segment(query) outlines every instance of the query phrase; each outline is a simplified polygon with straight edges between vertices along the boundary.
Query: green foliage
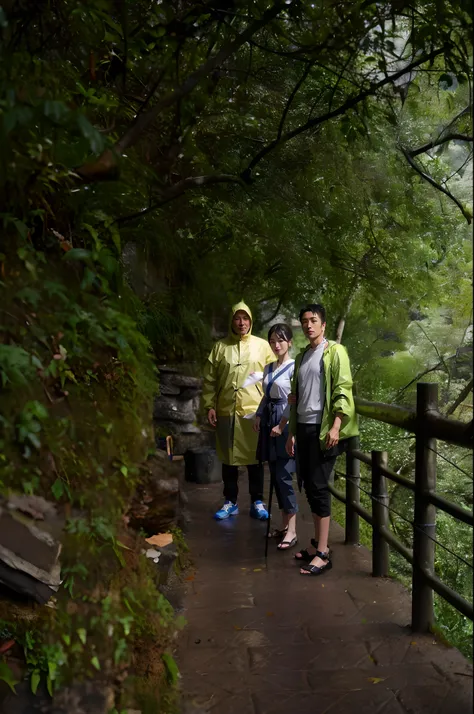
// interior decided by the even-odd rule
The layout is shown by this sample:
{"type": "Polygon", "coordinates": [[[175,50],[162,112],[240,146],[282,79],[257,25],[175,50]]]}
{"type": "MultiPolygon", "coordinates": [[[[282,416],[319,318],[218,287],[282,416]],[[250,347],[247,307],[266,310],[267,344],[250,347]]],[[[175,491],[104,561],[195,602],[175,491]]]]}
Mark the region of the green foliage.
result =
{"type": "Polygon", "coordinates": [[[166,668],[168,679],[171,684],[175,686],[178,682],[179,672],[177,665],[173,657],[169,652],[165,652],[162,656],[166,668]]]}
{"type": "MultiPolygon", "coordinates": [[[[151,403],[158,386],[154,362],[199,362],[211,344],[211,333],[226,329],[228,304],[243,297],[254,305],[257,331],[280,310],[291,316],[307,300],[324,300],[333,332],[339,315],[347,317],[344,340],[350,350],[359,390],[366,397],[412,403],[416,380],[424,370],[443,385],[443,408],[459,395],[466,380],[466,366],[452,351],[469,345],[471,254],[464,225],[471,212],[469,141],[444,141],[446,133],[468,134],[472,18],[467,3],[368,4],[364,2],[276,3],[247,2],[238,6],[195,3],[163,3],[60,0],[0,8],[0,384],[3,390],[0,423],[0,479],[2,490],[19,489],[55,500],[68,521],[62,559],[64,581],[53,622],[47,618],[33,634],[34,648],[21,632],[35,687],[44,675],[52,688],[69,676],[103,674],[107,662],[120,663],[138,638],[166,639],[172,614],[144,568],[133,561],[131,583],[119,579],[134,554],[124,542],[122,514],[139,478],[139,467],[152,446],[151,403]],[[412,311],[429,314],[424,338],[412,311]],[[444,140],[420,155],[412,150],[444,140]]],[[[391,458],[405,468],[411,463],[408,440],[399,442],[392,428],[366,426],[364,446],[391,444],[391,458]]],[[[468,485],[440,468],[440,483],[466,500],[468,485]]],[[[179,533],[175,533],[183,563],[184,547],[179,533]]]]}
{"type": "Polygon", "coordinates": [[[0,662],[0,680],[6,683],[13,693],[16,693],[15,688],[18,682],[15,678],[13,673],[10,667],[4,662],[0,662]]]}

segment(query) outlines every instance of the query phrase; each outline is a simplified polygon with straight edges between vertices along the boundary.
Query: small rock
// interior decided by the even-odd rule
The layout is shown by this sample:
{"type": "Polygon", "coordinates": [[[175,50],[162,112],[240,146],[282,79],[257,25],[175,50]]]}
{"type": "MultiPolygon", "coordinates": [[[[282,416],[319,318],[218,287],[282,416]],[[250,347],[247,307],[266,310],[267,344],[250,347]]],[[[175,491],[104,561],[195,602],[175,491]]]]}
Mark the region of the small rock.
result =
{"type": "Polygon", "coordinates": [[[160,551],[153,548],[151,548],[144,551],[144,553],[147,558],[151,559],[156,563],[158,563],[161,554],[160,551]]]}

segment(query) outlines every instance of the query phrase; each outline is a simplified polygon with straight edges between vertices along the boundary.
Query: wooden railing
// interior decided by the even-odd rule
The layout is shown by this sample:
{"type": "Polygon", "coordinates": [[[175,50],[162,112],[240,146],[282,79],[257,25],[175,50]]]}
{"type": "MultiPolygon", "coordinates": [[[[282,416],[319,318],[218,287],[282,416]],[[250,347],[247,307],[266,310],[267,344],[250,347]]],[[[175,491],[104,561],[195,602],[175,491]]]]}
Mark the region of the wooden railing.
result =
{"type": "Polygon", "coordinates": [[[393,548],[412,565],[412,627],[414,631],[428,632],[434,624],[433,590],[469,619],[473,620],[473,605],[435,576],[436,514],[438,508],[470,526],[474,525],[474,513],[451,502],[436,493],[437,439],[473,450],[472,422],[468,424],[444,417],[438,410],[438,385],[430,383],[418,383],[417,388],[417,409],[413,410],[397,406],[370,402],[356,397],[356,410],[359,415],[399,427],[415,435],[415,480],[411,480],[388,468],[386,451],[374,451],[369,455],[360,451],[358,438],[353,439],[346,457],[346,494],[331,486],[331,493],[346,506],[345,544],[359,544],[359,517],[372,526],[372,576],[386,578],[389,574],[389,547],[393,548]],[[406,547],[389,529],[389,498],[386,483],[387,478],[414,493],[413,536],[413,550],[406,547]],[[360,504],[360,465],[361,461],[371,467],[371,513],[360,504]]]}

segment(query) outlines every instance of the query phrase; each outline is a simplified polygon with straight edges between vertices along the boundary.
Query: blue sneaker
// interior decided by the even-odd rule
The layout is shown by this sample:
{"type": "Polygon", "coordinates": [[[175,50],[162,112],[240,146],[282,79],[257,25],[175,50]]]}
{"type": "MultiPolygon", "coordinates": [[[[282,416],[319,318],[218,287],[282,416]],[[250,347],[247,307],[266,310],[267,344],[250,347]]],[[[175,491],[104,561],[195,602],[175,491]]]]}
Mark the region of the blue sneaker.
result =
{"type": "Polygon", "coordinates": [[[250,517],[260,520],[268,520],[269,515],[267,510],[265,506],[261,500],[256,500],[252,505],[250,511],[250,517]]]}
{"type": "Polygon", "coordinates": [[[238,506],[230,501],[226,501],[221,509],[216,512],[214,516],[215,520],[223,520],[228,518],[231,516],[239,514],[238,506]]]}

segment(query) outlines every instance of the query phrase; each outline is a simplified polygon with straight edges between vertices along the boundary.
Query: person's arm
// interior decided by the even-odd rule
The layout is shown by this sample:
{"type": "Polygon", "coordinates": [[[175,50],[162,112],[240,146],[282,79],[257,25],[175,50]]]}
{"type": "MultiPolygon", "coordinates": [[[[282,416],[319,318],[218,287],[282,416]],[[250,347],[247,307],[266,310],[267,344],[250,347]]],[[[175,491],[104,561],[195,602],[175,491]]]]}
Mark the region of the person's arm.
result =
{"type": "Polygon", "coordinates": [[[209,421],[212,426],[215,426],[217,421],[216,408],[217,386],[218,349],[218,345],[216,343],[211,351],[204,367],[203,372],[202,403],[207,415],[209,421]]]}
{"type": "Polygon", "coordinates": [[[296,357],[294,370],[291,382],[291,392],[288,396],[288,406],[284,413],[288,418],[290,436],[295,435],[296,433],[297,411],[297,384],[299,367],[301,363],[301,358],[296,357]]]}
{"type": "Polygon", "coordinates": [[[288,421],[286,417],[282,416],[279,423],[274,427],[273,428],[271,432],[271,437],[276,437],[281,436],[283,432],[288,421]]]}
{"type": "MultiPolygon", "coordinates": [[[[263,395],[256,413],[254,428],[255,431],[259,431],[261,418],[268,403],[268,400],[264,391],[263,395]]],[[[267,375],[268,371],[268,365],[264,369],[264,375],[262,380],[262,384],[265,390],[265,379],[267,375]]]]}
{"type": "Polygon", "coordinates": [[[330,410],[333,416],[333,423],[326,437],[326,447],[330,448],[338,444],[339,440],[339,435],[342,423],[345,416],[350,416],[351,412],[351,402],[350,397],[353,385],[349,358],[347,352],[343,346],[339,345],[335,350],[331,364],[332,389],[330,410]]]}
{"type": "Polygon", "coordinates": [[[333,415],[341,414],[343,416],[351,416],[351,399],[353,383],[349,358],[346,350],[342,345],[338,345],[335,350],[331,364],[332,387],[330,408],[333,415]]]}

